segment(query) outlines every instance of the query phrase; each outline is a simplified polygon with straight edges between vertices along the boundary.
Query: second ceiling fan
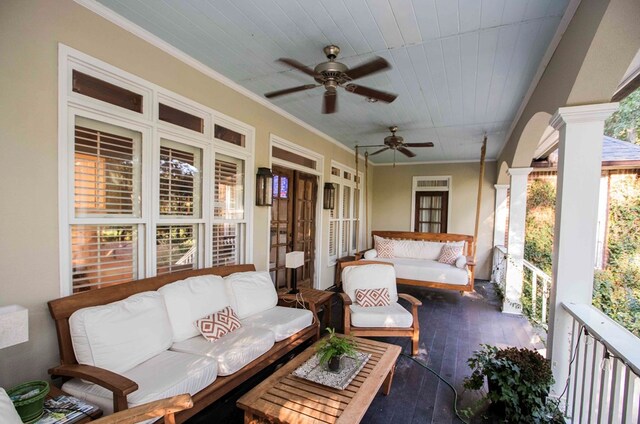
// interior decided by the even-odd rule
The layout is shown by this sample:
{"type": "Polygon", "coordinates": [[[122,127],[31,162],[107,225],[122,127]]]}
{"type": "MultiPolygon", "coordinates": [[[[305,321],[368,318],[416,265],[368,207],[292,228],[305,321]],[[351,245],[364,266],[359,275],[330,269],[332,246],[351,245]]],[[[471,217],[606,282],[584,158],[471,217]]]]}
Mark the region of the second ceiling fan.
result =
{"type": "Polygon", "coordinates": [[[323,100],[322,113],[328,114],[333,113],[337,110],[337,88],[342,87],[349,92],[363,96],[374,101],[380,101],[391,104],[398,95],[351,83],[351,81],[382,71],[390,67],[389,63],[383,58],[379,57],[350,69],[345,65],[335,60],[340,51],[339,46],[330,45],[322,49],[329,60],[319,64],[312,69],[294,59],[282,58],[277,60],[294,68],[314,78],[317,84],[308,84],[266,93],[264,97],[271,98],[323,86],[325,90],[323,100]]]}
{"type": "Polygon", "coordinates": [[[384,144],[380,145],[376,145],[358,146],[363,148],[376,147],[384,147],[368,155],[371,156],[384,152],[388,150],[398,151],[409,157],[416,157],[415,153],[408,149],[408,147],[432,147],[435,145],[431,142],[417,143],[405,143],[403,137],[395,135],[398,129],[397,125],[388,127],[392,134],[384,138],[384,144]]]}

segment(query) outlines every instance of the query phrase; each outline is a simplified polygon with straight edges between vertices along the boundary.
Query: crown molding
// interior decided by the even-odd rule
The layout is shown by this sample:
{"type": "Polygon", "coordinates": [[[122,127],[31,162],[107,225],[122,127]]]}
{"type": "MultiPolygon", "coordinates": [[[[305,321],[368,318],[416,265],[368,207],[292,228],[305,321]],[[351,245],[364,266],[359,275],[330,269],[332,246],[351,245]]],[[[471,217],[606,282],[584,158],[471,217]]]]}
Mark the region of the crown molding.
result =
{"type": "Polygon", "coordinates": [[[354,155],[354,150],[348,147],[334,138],[300,119],[216,71],[210,67],[190,56],[141,27],[94,0],[73,0],[78,4],[147,42],[173,57],[213,79],[265,107],[348,152],[354,155]]]}

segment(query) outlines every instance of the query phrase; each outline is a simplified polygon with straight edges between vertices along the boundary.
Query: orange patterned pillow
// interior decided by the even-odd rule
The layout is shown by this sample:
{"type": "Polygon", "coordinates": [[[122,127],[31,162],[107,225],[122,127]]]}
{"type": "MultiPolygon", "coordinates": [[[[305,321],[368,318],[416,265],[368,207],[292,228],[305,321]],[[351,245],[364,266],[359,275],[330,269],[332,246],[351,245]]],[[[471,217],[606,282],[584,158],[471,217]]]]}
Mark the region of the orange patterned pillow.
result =
{"type": "Polygon", "coordinates": [[[375,245],[375,249],[377,252],[377,256],[381,258],[394,258],[394,241],[390,239],[386,239],[376,236],[374,238],[375,245]]]}
{"type": "Polygon", "coordinates": [[[379,288],[377,289],[356,289],[355,292],[356,297],[356,301],[359,305],[363,307],[386,306],[390,304],[389,292],[387,288],[379,288]]]}
{"type": "Polygon", "coordinates": [[[200,319],[194,323],[200,332],[208,341],[213,342],[227,334],[241,327],[242,325],[236,314],[230,306],[228,306],[223,309],[200,319]]]}
{"type": "Polygon", "coordinates": [[[447,264],[454,265],[456,261],[462,254],[463,246],[449,244],[445,244],[442,248],[440,255],[438,259],[438,262],[447,264]]]}

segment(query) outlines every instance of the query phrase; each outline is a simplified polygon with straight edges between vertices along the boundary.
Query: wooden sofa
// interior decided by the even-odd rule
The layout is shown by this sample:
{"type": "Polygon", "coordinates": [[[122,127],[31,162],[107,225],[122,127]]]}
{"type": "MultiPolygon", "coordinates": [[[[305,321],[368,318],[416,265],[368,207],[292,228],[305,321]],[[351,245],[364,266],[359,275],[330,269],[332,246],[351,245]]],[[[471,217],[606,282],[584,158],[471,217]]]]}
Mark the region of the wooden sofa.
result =
{"type": "MultiPolygon", "coordinates": [[[[138,389],[137,383],[123,376],[105,369],[78,363],[74,351],[70,332],[69,317],[79,309],[106,304],[125,299],[134,294],[149,291],[154,291],[167,284],[193,276],[213,274],[223,277],[237,272],[255,271],[254,265],[234,265],[186,271],[139,280],[131,283],[103,288],[77,294],[47,302],[56,327],[61,364],[48,370],[53,377],[78,378],[100,385],[113,393],[113,404],[115,412],[128,409],[127,396],[138,389]]],[[[313,324],[283,340],[276,342],[271,349],[238,371],[228,376],[218,376],[211,384],[192,396],[194,407],[175,414],[175,423],[182,423],[244,382],[251,377],[275,362],[300,345],[316,338],[318,321],[316,316],[313,324]]]]}
{"type": "MultiPolygon", "coordinates": [[[[414,279],[402,278],[402,271],[400,267],[391,260],[376,258],[372,260],[379,260],[388,261],[396,265],[396,271],[399,276],[397,279],[398,284],[402,284],[433,288],[453,290],[460,291],[461,293],[474,291],[474,273],[475,263],[473,257],[474,243],[474,237],[469,235],[437,233],[404,232],[398,231],[372,231],[372,246],[375,246],[374,239],[375,235],[386,239],[423,241],[443,243],[452,242],[464,242],[463,256],[466,256],[466,262],[467,280],[466,284],[451,284],[435,281],[430,281],[414,279]]],[[[362,253],[358,258],[362,258],[362,253]]]]}

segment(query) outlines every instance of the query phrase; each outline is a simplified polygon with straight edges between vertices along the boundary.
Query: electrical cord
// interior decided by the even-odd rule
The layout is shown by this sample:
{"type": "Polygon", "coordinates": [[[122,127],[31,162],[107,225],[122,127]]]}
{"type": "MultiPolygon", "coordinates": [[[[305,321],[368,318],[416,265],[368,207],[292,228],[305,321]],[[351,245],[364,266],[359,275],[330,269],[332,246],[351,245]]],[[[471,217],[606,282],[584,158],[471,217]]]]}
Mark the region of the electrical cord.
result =
{"type": "Polygon", "coordinates": [[[424,363],[409,355],[403,352],[402,351],[401,356],[407,358],[416,363],[430,372],[436,376],[440,380],[445,383],[449,387],[450,387],[454,394],[453,408],[456,416],[461,422],[465,424],[470,424],[462,418],[459,413],[457,408],[458,398],[458,394],[455,388],[447,380],[442,377],[434,370],[429,367],[424,363]]]}

